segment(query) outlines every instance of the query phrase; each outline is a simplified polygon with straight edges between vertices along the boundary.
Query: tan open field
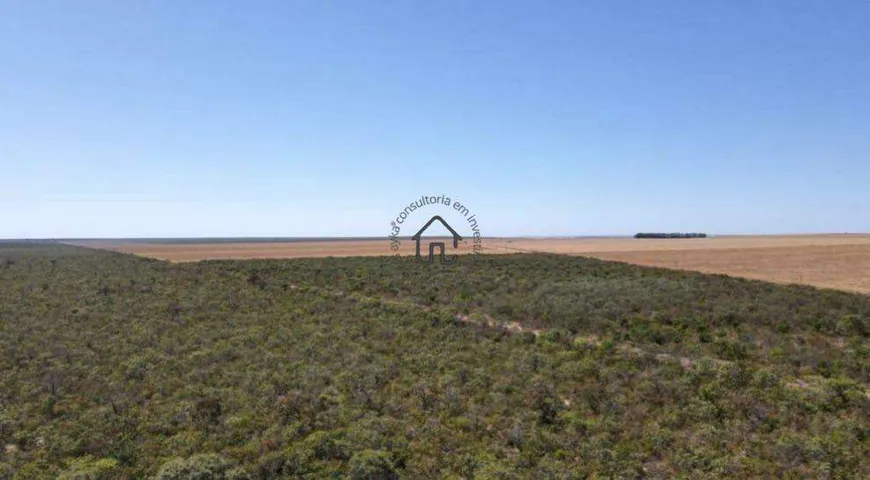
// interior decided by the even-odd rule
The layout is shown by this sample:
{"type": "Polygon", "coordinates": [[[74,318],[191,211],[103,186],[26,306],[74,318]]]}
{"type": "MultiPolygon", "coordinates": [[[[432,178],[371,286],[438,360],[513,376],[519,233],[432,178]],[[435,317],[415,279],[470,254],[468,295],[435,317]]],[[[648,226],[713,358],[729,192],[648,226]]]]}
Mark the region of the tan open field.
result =
{"type": "Polygon", "coordinates": [[[658,267],[716,273],[781,283],[797,283],[866,293],[870,293],[870,235],[843,235],[732,236],[702,239],[551,239],[517,239],[495,244],[497,248],[509,248],[521,251],[539,251],[586,256],[658,267]]]}
{"type": "Polygon", "coordinates": [[[639,252],[618,252],[591,254],[599,258],[622,261],[644,265],[725,274],[782,283],[800,283],[823,287],[870,293],[870,244],[859,244],[842,245],[720,249],[700,250],[674,250],[639,252]]]}
{"type": "MultiPolygon", "coordinates": [[[[653,266],[718,273],[784,283],[803,283],[818,286],[870,293],[870,235],[843,234],[826,235],[732,236],[698,239],[581,238],[576,239],[500,238],[484,239],[484,253],[543,252],[588,256],[653,266]]],[[[338,256],[379,256],[392,254],[388,240],[354,240],[269,243],[186,243],[176,244],[109,241],[81,241],[78,245],[124,252],[176,262],[212,259],[289,258],[338,256]]],[[[414,254],[414,243],[404,239],[401,254],[414,254]]],[[[460,253],[471,253],[471,241],[460,244],[460,253]]]]}
{"type": "MultiPolygon", "coordinates": [[[[232,243],[153,243],[113,241],[85,241],[75,242],[76,245],[135,254],[173,262],[181,262],[224,259],[289,258],[310,258],[334,256],[385,256],[395,254],[391,251],[389,241],[385,238],[381,240],[350,240],[232,243]]],[[[400,254],[412,256],[415,252],[414,243],[409,240],[402,240],[400,254]]],[[[442,241],[448,246],[447,254],[457,253],[452,247],[451,240],[446,238],[427,238],[426,241],[442,241]]],[[[459,253],[465,254],[472,253],[472,241],[465,241],[460,244],[459,253]]],[[[428,255],[428,249],[424,253],[428,255]]]]}

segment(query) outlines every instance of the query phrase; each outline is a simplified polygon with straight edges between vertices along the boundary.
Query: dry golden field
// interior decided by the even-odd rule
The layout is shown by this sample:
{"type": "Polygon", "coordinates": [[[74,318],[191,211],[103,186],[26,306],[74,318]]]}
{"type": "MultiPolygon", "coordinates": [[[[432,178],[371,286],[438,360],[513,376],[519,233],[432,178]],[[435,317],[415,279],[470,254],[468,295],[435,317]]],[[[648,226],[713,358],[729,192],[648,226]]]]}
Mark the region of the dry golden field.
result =
{"type": "Polygon", "coordinates": [[[844,245],[835,245],[716,249],[704,250],[674,250],[639,252],[618,252],[591,254],[599,258],[652,266],[725,274],[782,283],[800,283],[823,287],[870,293],[870,244],[860,244],[844,245]]]}
{"type": "MultiPolygon", "coordinates": [[[[134,254],[174,262],[227,259],[288,258],[297,258],[357,256],[378,256],[393,255],[389,241],[385,238],[381,240],[343,240],[239,243],[154,243],[111,241],[85,241],[75,242],[76,245],[134,254]]],[[[409,240],[402,240],[400,254],[412,256],[415,252],[414,243],[409,240]]],[[[472,244],[470,240],[460,243],[459,253],[472,253],[472,244]]],[[[448,247],[447,255],[455,253],[448,238],[427,238],[428,241],[443,241],[448,247]]],[[[428,255],[428,249],[424,253],[428,255]]]]}
{"type": "Polygon", "coordinates": [[[515,239],[494,243],[496,248],[580,255],[650,266],[724,274],[781,283],[800,283],[822,287],[870,293],[870,235],[841,234],[834,235],[731,236],[702,239],[538,239],[515,239]]]}
{"type": "MultiPolygon", "coordinates": [[[[484,253],[543,252],[587,256],[652,266],[718,273],[784,283],[803,283],[818,286],[870,293],[870,235],[844,235],[732,236],[698,239],[579,238],[575,239],[503,238],[484,239],[484,253]]],[[[126,243],[119,241],[81,241],[78,245],[135,254],[176,262],[194,261],[209,259],[292,258],[336,256],[379,256],[392,254],[387,239],[379,240],[308,241],[273,243],[126,243]]],[[[414,243],[404,239],[401,254],[414,254],[414,243]]],[[[460,245],[460,253],[471,253],[471,242],[467,241],[460,245]]]]}

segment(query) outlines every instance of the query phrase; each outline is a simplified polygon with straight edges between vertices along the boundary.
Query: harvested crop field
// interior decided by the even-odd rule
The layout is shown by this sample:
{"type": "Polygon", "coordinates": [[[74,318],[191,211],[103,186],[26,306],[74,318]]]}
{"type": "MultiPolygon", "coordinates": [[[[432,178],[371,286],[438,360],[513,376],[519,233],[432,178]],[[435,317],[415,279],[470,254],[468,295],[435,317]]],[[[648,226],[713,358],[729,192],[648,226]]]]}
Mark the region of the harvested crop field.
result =
{"type": "MultiPolygon", "coordinates": [[[[175,243],[162,242],[158,243],[114,241],[90,241],[68,242],[74,245],[134,254],[174,262],[183,262],[209,260],[264,259],[308,258],[393,255],[389,241],[385,239],[291,241],[231,243],[227,242],[209,243],[197,243],[193,242],[175,243]]],[[[401,245],[400,254],[411,255],[415,254],[414,243],[409,240],[404,240],[401,245]]],[[[472,242],[464,241],[460,244],[459,253],[466,254],[472,252],[472,242]]],[[[427,239],[441,241],[448,246],[448,254],[453,254],[449,239],[439,238],[427,239]]]]}
{"type": "MultiPolygon", "coordinates": [[[[823,287],[870,293],[870,235],[843,234],[839,235],[803,235],[731,236],[697,239],[569,238],[494,238],[485,240],[484,253],[542,252],[586,256],[651,266],[717,273],[782,283],[800,283],[823,287]]],[[[78,241],[77,245],[128,253],[176,262],[196,261],[208,259],[246,259],[363,256],[392,255],[387,239],[365,239],[361,240],[331,240],[250,243],[197,243],[190,241],[182,243],[160,243],[112,241],[78,241]]],[[[414,253],[413,242],[404,239],[400,253],[409,255],[414,253]]],[[[471,243],[466,241],[460,245],[459,253],[471,253],[471,243]]]]}
{"type": "Polygon", "coordinates": [[[601,259],[622,261],[642,265],[722,274],[783,283],[795,283],[860,292],[870,293],[870,245],[838,245],[829,246],[785,247],[732,249],[602,253],[593,255],[601,259]]]}
{"type": "Polygon", "coordinates": [[[642,265],[723,274],[780,283],[794,283],[866,293],[870,293],[870,235],[797,235],[793,236],[740,236],[699,239],[663,239],[641,240],[632,239],[572,240],[511,240],[506,246],[521,251],[535,251],[587,256],[642,265]]]}

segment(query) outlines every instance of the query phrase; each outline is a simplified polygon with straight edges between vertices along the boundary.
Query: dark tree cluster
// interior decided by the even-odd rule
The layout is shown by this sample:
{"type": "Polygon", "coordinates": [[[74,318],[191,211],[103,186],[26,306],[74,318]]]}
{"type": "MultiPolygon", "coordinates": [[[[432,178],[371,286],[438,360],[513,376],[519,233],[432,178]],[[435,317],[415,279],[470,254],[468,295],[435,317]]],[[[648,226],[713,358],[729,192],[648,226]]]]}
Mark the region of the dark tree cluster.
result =
{"type": "Polygon", "coordinates": [[[635,234],[634,238],[641,239],[673,239],[696,238],[706,238],[708,234],[704,233],[644,233],[643,232],[635,234]]]}

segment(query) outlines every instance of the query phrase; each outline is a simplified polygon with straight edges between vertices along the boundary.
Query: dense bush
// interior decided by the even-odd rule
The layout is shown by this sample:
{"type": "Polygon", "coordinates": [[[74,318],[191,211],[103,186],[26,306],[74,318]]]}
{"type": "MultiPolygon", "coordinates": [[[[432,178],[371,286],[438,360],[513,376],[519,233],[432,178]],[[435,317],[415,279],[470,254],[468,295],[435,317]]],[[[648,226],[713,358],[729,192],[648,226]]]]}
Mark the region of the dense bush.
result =
{"type": "Polygon", "coordinates": [[[350,478],[354,480],[392,480],[398,478],[398,474],[388,453],[380,451],[368,450],[364,450],[357,453],[350,459],[349,466],[349,470],[350,478]]]}
{"type": "Polygon", "coordinates": [[[214,454],[197,454],[186,459],[178,458],[173,459],[161,466],[156,476],[156,480],[225,480],[245,478],[248,476],[243,473],[235,473],[231,468],[231,464],[226,459],[214,454]]]}
{"type": "Polygon", "coordinates": [[[89,456],[85,456],[73,460],[68,468],[58,476],[58,480],[105,480],[115,478],[118,468],[118,460],[113,458],[95,459],[89,456]]]}
{"type": "Polygon", "coordinates": [[[624,478],[719,477],[867,478],[870,474],[870,398],[867,394],[870,300],[867,296],[550,255],[491,256],[445,268],[402,259],[357,258],[283,261],[206,262],[176,265],[124,255],[60,246],[2,246],[0,257],[0,478],[192,478],[531,478],[620,477],[624,478]]]}

